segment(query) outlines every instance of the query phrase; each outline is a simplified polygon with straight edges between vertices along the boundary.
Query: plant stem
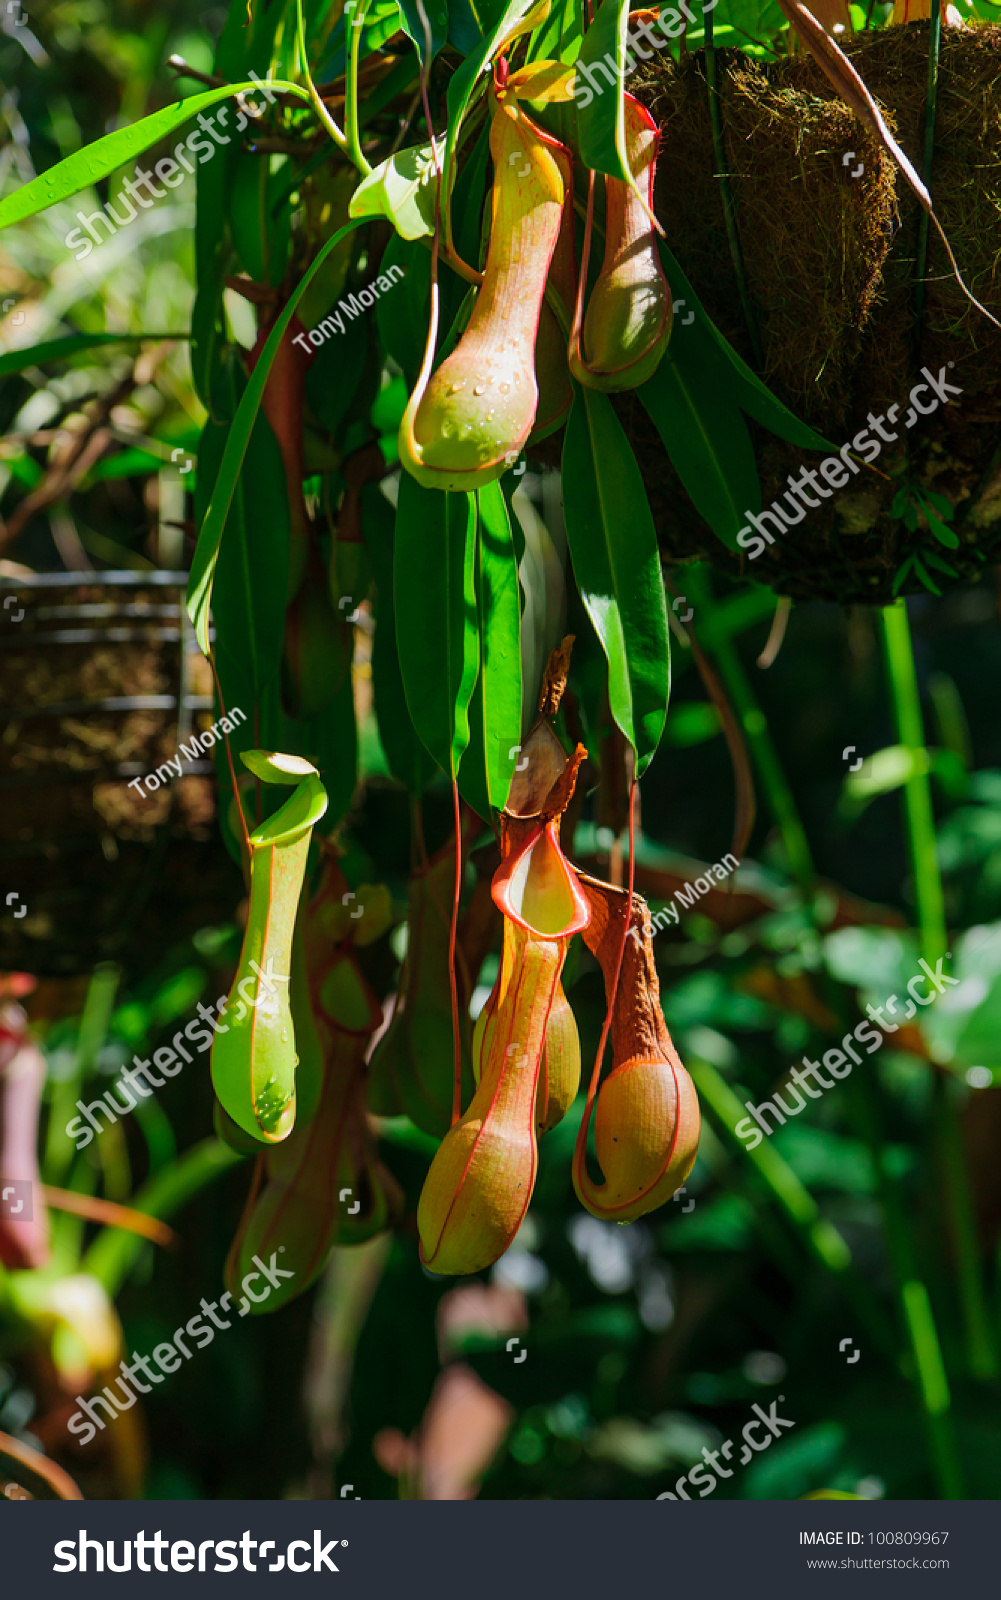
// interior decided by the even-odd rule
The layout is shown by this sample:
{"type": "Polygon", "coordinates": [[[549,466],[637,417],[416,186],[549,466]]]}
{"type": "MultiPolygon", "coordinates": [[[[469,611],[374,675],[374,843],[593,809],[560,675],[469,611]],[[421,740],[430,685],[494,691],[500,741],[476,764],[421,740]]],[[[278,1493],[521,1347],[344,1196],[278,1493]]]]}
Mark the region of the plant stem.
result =
{"type": "MultiPolygon", "coordinates": [[[[939,866],[923,721],[907,609],[903,598],[882,611],[887,671],[899,742],[921,758],[914,763],[914,773],[904,786],[904,805],[922,954],[926,962],[937,962],[948,954],[943,891],[939,866]]],[[[965,1335],[967,1365],[972,1377],[993,1379],[999,1370],[986,1299],[971,1195],[963,1150],[962,1131],[946,1074],[935,1073],[933,1115],[939,1140],[945,1198],[955,1251],[965,1335]]]]}
{"type": "Polygon", "coordinates": [[[875,1170],[889,1256],[903,1321],[914,1364],[914,1374],[924,1416],[932,1467],[942,1498],[956,1499],[965,1497],[951,1414],[951,1399],[938,1336],[927,1288],[918,1271],[913,1243],[898,1189],[886,1165],[884,1131],[880,1124],[873,1079],[855,1073],[847,1090],[857,1123],[866,1141],[875,1170]]]}
{"type": "Polygon", "coordinates": [[[358,92],[358,74],[360,45],[368,0],[359,0],[355,14],[350,23],[350,50],[348,60],[345,111],[345,131],[349,155],[360,172],[366,176],[372,169],[361,149],[359,137],[358,92]]]}
{"type": "Polygon", "coordinates": [[[704,12],[704,45],[709,117],[715,178],[718,182],[729,250],[741,305],[755,364],[760,371],[764,364],[761,344],[744,265],[733,198],[729,183],[719,92],[717,62],[713,36],[713,11],[704,12]]]}
{"type": "Polygon", "coordinates": [[[899,743],[918,756],[914,772],[904,785],[904,806],[922,953],[927,961],[934,962],[946,954],[946,933],[943,890],[938,865],[934,818],[927,765],[922,714],[906,604],[902,598],[881,611],[888,678],[899,743]]]}
{"type": "MultiPolygon", "coordinates": [[[[306,81],[308,96],[321,120],[337,146],[345,154],[351,154],[346,137],[328,110],[317,90],[310,73],[305,38],[302,5],[302,0],[296,0],[297,24],[297,37],[301,69],[306,81]]],[[[367,163],[361,170],[366,176],[369,169],[367,163]]]]}

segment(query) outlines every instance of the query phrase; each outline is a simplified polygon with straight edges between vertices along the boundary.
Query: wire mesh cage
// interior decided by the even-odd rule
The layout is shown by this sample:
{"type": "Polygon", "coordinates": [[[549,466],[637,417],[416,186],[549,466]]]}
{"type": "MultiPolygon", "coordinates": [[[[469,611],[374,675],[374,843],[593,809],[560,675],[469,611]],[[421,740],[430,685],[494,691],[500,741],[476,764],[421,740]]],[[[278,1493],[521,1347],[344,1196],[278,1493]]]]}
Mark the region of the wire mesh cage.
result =
{"type": "Polygon", "coordinates": [[[183,604],[186,573],[147,571],[0,575],[0,792],[4,825],[0,834],[0,965],[44,973],[71,973],[123,952],[134,937],[166,938],[230,913],[235,900],[227,863],[212,845],[216,776],[211,758],[193,750],[190,738],[213,721],[211,670],[199,652],[183,604]],[[167,779],[154,775],[174,758],[167,779]],[[186,740],[194,758],[177,757],[186,740]]]}

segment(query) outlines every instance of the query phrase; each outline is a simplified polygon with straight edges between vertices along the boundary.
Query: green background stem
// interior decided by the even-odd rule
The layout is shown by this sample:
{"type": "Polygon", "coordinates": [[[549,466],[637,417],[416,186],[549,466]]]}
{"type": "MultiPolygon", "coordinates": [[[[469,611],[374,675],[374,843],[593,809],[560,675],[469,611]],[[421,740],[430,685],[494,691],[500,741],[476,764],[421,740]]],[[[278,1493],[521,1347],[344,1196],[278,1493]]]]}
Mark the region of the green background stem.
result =
{"type": "MultiPolygon", "coordinates": [[[[925,961],[935,963],[947,954],[947,931],[923,722],[906,601],[901,599],[881,612],[888,680],[899,742],[919,757],[904,788],[904,809],[921,947],[925,961]]],[[[938,1135],[943,1186],[954,1251],[964,1329],[967,1367],[973,1377],[989,1380],[998,1374],[998,1359],[990,1323],[960,1122],[946,1074],[935,1072],[933,1090],[933,1120],[938,1135]]]]}

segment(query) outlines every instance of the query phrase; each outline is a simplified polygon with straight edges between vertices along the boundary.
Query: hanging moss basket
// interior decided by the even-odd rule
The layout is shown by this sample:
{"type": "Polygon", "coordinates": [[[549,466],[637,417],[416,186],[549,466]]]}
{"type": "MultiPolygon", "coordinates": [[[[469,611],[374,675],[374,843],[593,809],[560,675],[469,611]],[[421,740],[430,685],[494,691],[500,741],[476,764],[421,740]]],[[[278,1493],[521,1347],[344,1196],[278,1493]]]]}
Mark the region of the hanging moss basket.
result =
{"type": "MultiPolygon", "coordinates": [[[[794,598],[885,604],[897,593],[969,583],[1001,556],[1001,333],[961,293],[934,227],[928,233],[923,310],[917,308],[920,208],[893,163],[840,99],[805,52],[766,66],[734,49],[716,52],[726,166],[750,308],[760,352],[759,374],[781,400],[840,450],[896,404],[896,439],[881,444],[879,456],[753,560],[727,551],[694,509],[640,404],[628,396],[620,408],[643,471],[663,550],[668,559],[708,558],[732,574],[747,574],[794,598]],[[912,388],[922,381],[922,367],[962,391],[904,428],[912,388]]],[[[1001,321],[1001,27],[946,27],[942,34],[930,191],[965,282],[1001,321]]],[[[677,66],[658,57],[641,66],[629,83],[663,127],[655,203],[668,243],[713,320],[749,364],[758,365],[727,235],[711,137],[704,52],[677,66]]],[[[929,27],[921,23],[858,36],[844,47],[919,171],[925,137],[929,27]]],[[[764,509],[787,494],[789,477],[823,459],[752,426],[764,509]]]]}

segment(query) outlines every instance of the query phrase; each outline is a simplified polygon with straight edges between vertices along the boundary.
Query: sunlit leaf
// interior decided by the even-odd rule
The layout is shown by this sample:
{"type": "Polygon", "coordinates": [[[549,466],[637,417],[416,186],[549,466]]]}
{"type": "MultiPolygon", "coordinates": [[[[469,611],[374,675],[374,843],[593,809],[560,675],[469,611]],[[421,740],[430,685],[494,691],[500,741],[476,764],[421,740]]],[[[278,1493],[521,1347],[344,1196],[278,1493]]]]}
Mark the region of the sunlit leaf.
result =
{"type": "Polygon", "coordinates": [[[568,542],[578,587],[608,661],[609,703],[614,719],[636,752],[636,775],[641,776],[651,760],[664,729],[670,685],[670,661],[667,613],[656,534],[638,465],[608,397],[596,390],[577,391],[567,426],[561,471],[568,542]]]}
{"type": "MultiPolygon", "coordinates": [[[[125,128],[114,131],[61,161],[56,166],[20,187],[0,203],[0,229],[28,218],[92,186],[168,135],[211,105],[242,92],[261,93],[252,80],[210,90],[163,109],[125,128]]],[[[298,85],[276,80],[267,85],[272,92],[290,93],[301,99],[308,99],[307,92],[298,85]]],[[[240,119],[246,127],[246,119],[241,112],[235,130],[240,132],[240,119]]]]}

